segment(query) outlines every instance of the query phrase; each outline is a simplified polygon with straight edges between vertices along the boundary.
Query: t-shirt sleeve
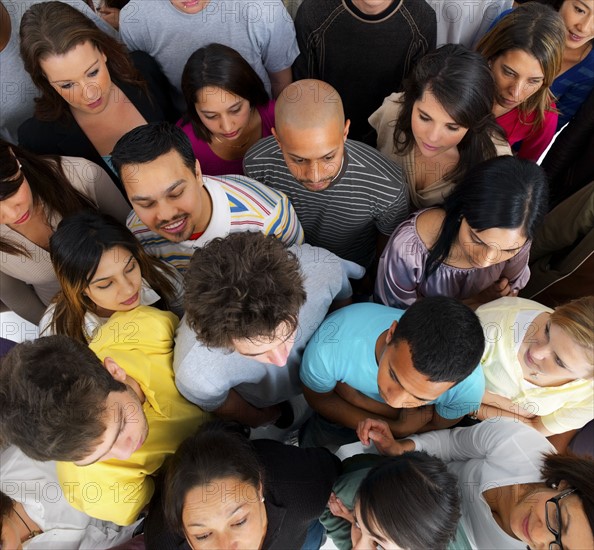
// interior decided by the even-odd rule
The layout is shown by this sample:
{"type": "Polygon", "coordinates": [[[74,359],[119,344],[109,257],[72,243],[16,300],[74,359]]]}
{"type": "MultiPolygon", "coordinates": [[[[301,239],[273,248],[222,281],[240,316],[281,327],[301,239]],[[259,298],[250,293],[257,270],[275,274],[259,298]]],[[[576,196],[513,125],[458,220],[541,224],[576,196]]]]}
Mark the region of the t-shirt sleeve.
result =
{"type": "MultiPolygon", "coordinates": [[[[534,128],[532,132],[524,139],[518,153],[518,157],[536,162],[551,142],[556,132],[558,117],[558,113],[547,110],[545,112],[543,124],[540,128],[534,128]]],[[[550,108],[555,109],[554,103],[550,108]]]]}
{"type": "Polygon", "coordinates": [[[594,419],[594,408],[592,396],[591,396],[580,402],[573,402],[567,403],[561,408],[547,415],[540,417],[541,421],[546,429],[554,434],[560,433],[581,428],[590,421],[594,419]]]}
{"type": "Polygon", "coordinates": [[[175,368],[175,384],[180,393],[189,401],[197,405],[205,411],[214,411],[224,404],[231,388],[231,381],[225,377],[224,364],[221,364],[220,357],[196,343],[175,368]]]}
{"type": "Polygon", "coordinates": [[[435,411],[443,418],[452,420],[463,416],[477,410],[481,403],[485,390],[485,381],[483,372],[481,367],[479,366],[466,378],[446,392],[435,401],[435,411]]]}
{"type": "Polygon", "coordinates": [[[143,508],[148,504],[154,492],[154,481],[150,476],[146,475],[135,464],[119,466],[105,462],[100,462],[89,466],[79,467],[71,463],[58,462],[56,465],[59,482],[65,497],[74,508],[85,513],[91,517],[125,526],[129,525],[135,522],[143,508]]]}
{"type": "Polygon", "coordinates": [[[324,288],[328,287],[333,300],[340,300],[348,298],[352,295],[352,287],[349,279],[361,279],[365,273],[365,268],[354,262],[346,260],[323,248],[307,244],[291,246],[290,250],[299,260],[302,272],[306,278],[306,287],[314,288],[320,291],[324,288]]]}
{"type": "Polygon", "coordinates": [[[304,233],[301,224],[293,207],[286,195],[278,191],[274,191],[278,196],[278,201],[275,208],[268,218],[263,232],[268,235],[272,234],[287,245],[290,246],[294,244],[302,244],[304,240],[304,233]]]}
{"type": "Polygon", "coordinates": [[[401,178],[398,180],[394,180],[394,186],[400,188],[400,191],[393,201],[379,212],[375,219],[376,229],[382,234],[387,236],[391,235],[401,222],[407,219],[409,211],[408,188],[401,178]]]}
{"type": "MultiPolygon", "coordinates": [[[[0,271],[0,301],[10,309],[28,321],[34,324],[38,324],[44,313],[45,305],[44,305],[32,286],[21,280],[11,276],[4,272],[0,271]]],[[[5,332],[4,336],[11,337],[9,329],[7,329],[8,322],[4,327],[5,332]]]]}
{"type": "Polygon", "coordinates": [[[133,0],[121,9],[120,14],[119,25],[120,37],[122,41],[130,51],[140,50],[149,53],[151,48],[150,39],[151,34],[146,27],[144,19],[138,11],[143,9],[141,0],[133,0]]]}
{"type": "Polygon", "coordinates": [[[250,17],[258,17],[252,21],[260,22],[257,28],[257,38],[261,46],[262,62],[268,73],[275,73],[291,67],[293,63],[299,54],[294,23],[281,0],[275,0],[261,3],[254,3],[252,8],[260,13],[253,13],[250,17]]]}
{"type": "Polygon", "coordinates": [[[384,304],[392,307],[405,308],[413,304],[419,296],[417,289],[419,282],[423,279],[424,263],[424,258],[419,240],[412,226],[404,224],[398,228],[388,244],[381,258],[376,281],[375,290],[376,297],[384,304]]]}
{"type": "Polygon", "coordinates": [[[402,94],[394,93],[385,98],[381,106],[375,112],[370,115],[368,121],[377,133],[377,149],[383,154],[389,158],[394,158],[394,133],[395,123],[400,113],[401,107],[399,100],[402,94]]]}
{"type": "Polygon", "coordinates": [[[524,472],[529,468],[531,463],[535,475],[538,475],[543,452],[552,452],[554,448],[543,435],[532,428],[516,422],[511,419],[500,419],[495,422],[485,421],[474,426],[435,431],[407,437],[415,442],[415,450],[424,451],[445,461],[466,461],[474,458],[489,461],[501,474],[501,478],[505,478],[505,469],[509,472],[511,478],[520,465],[524,472]]]}
{"type": "Polygon", "coordinates": [[[83,158],[71,157],[62,157],[62,165],[65,173],[73,186],[93,202],[102,213],[107,214],[124,223],[131,210],[130,206],[103,168],[91,161],[83,158]]]}
{"type": "Polygon", "coordinates": [[[305,350],[302,361],[300,371],[300,377],[303,384],[313,391],[320,393],[326,393],[332,391],[336,385],[337,381],[334,371],[334,364],[332,350],[328,350],[328,344],[326,341],[329,336],[328,326],[333,321],[325,320],[311,338],[305,350]]]}

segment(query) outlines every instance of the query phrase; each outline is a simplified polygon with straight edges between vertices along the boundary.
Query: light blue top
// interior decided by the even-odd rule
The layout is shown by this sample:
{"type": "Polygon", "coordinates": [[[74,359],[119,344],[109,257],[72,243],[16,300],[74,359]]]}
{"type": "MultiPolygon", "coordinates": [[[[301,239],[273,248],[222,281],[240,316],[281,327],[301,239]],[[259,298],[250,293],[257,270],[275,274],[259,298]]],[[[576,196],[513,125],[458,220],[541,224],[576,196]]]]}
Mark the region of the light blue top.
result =
{"type": "MultiPolygon", "coordinates": [[[[386,402],[379,396],[377,382],[378,366],[375,355],[376,342],[381,333],[388,329],[394,320],[399,320],[405,311],[373,303],[359,303],[340,309],[328,317],[313,335],[305,351],[301,365],[300,376],[303,383],[312,390],[319,393],[327,393],[334,389],[337,382],[343,382],[367,396],[379,402],[386,402]]],[[[484,376],[479,365],[469,376],[445,392],[431,403],[441,417],[448,419],[459,418],[478,408],[485,390],[484,376]]]]}

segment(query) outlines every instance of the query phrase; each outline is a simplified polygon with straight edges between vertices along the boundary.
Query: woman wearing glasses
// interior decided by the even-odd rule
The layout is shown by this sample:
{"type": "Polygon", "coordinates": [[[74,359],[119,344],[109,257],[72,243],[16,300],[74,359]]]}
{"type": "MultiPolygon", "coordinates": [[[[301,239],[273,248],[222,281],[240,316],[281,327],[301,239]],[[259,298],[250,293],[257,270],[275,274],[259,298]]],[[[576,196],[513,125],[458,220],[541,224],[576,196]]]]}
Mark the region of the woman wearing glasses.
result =
{"type": "Polygon", "coordinates": [[[594,459],[556,454],[554,448],[542,434],[513,420],[501,418],[497,421],[483,422],[475,426],[430,432],[396,441],[384,421],[368,419],[360,423],[357,432],[364,445],[372,441],[382,454],[399,455],[407,451],[424,451],[449,462],[449,470],[458,475],[462,501],[461,509],[462,513],[455,548],[483,549],[488,548],[546,550],[594,550],[594,459]]]}

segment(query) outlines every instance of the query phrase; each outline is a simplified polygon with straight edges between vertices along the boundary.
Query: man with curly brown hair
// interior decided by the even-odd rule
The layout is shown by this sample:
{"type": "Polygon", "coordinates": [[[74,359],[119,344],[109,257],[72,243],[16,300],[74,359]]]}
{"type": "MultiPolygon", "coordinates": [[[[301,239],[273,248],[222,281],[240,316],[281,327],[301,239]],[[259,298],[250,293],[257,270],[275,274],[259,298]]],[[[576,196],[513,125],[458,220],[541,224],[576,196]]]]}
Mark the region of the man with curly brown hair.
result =
{"type": "Polygon", "coordinates": [[[351,292],[348,277],[362,277],[363,269],[356,264],[343,260],[323,249],[306,245],[287,248],[278,240],[258,233],[242,232],[214,240],[194,253],[186,277],[185,314],[176,336],[174,366],[177,388],[188,400],[226,420],[236,420],[253,427],[275,423],[279,427],[288,427],[292,420],[292,411],[286,402],[301,393],[298,370],[306,343],[322,321],[333,301],[349,297],[351,292]]]}

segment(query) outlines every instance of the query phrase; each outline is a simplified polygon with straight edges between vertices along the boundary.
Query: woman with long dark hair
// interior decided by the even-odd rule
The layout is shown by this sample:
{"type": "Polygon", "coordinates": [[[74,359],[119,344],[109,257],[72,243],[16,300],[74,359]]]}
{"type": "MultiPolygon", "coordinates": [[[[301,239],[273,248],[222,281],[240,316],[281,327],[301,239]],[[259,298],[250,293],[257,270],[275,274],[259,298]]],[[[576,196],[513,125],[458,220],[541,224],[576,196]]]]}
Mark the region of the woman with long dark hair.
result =
{"type": "Polygon", "coordinates": [[[534,163],[509,156],[503,156],[483,162],[471,169],[448,197],[443,207],[422,210],[400,225],[392,235],[380,259],[375,289],[376,300],[387,305],[406,308],[420,297],[443,295],[463,300],[473,307],[502,296],[513,295],[527,283],[529,276],[528,260],[531,240],[547,206],[547,186],[544,171],[534,163]]]}
{"type": "Polygon", "coordinates": [[[448,470],[444,462],[437,458],[421,452],[411,452],[398,456],[387,458],[369,454],[355,456],[346,460],[342,465],[346,471],[336,482],[326,510],[320,519],[330,537],[339,550],[390,548],[446,550],[450,541],[454,539],[460,514],[460,500],[457,477],[448,470]]]}
{"type": "Polygon", "coordinates": [[[442,203],[471,167],[484,160],[511,153],[501,129],[497,125],[491,112],[494,95],[494,84],[488,65],[480,55],[460,45],[447,44],[425,55],[417,64],[405,82],[403,92],[390,95],[369,120],[378,133],[377,148],[386,156],[402,166],[409,189],[412,203],[417,209],[442,203]]]}
{"type": "MultiPolygon", "coordinates": [[[[550,90],[554,96],[558,113],[557,131],[572,119],[580,107],[586,100],[594,88],[594,79],[592,75],[594,71],[594,0],[536,0],[542,4],[549,5],[561,15],[566,28],[566,39],[560,71],[551,85],[550,90]]],[[[516,4],[523,4],[528,0],[516,1],[516,4]]]]}
{"type": "Polygon", "coordinates": [[[104,170],[94,163],[82,158],[34,155],[22,148],[0,140],[0,249],[2,260],[0,267],[0,298],[5,305],[30,322],[37,324],[51,300],[60,288],[50,261],[49,240],[62,218],[84,209],[99,209],[123,222],[131,209],[104,170]]]}
{"type": "Polygon", "coordinates": [[[238,52],[225,45],[214,43],[197,50],[189,57],[182,74],[182,89],[187,108],[186,114],[178,124],[189,137],[196,157],[199,161],[203,172],[208,175],[243,174],[243,158],[248,149],[260,139],[271,135],[271,129],[274,125],[274,101],[270,99],[259,76],[238,52]]]}

